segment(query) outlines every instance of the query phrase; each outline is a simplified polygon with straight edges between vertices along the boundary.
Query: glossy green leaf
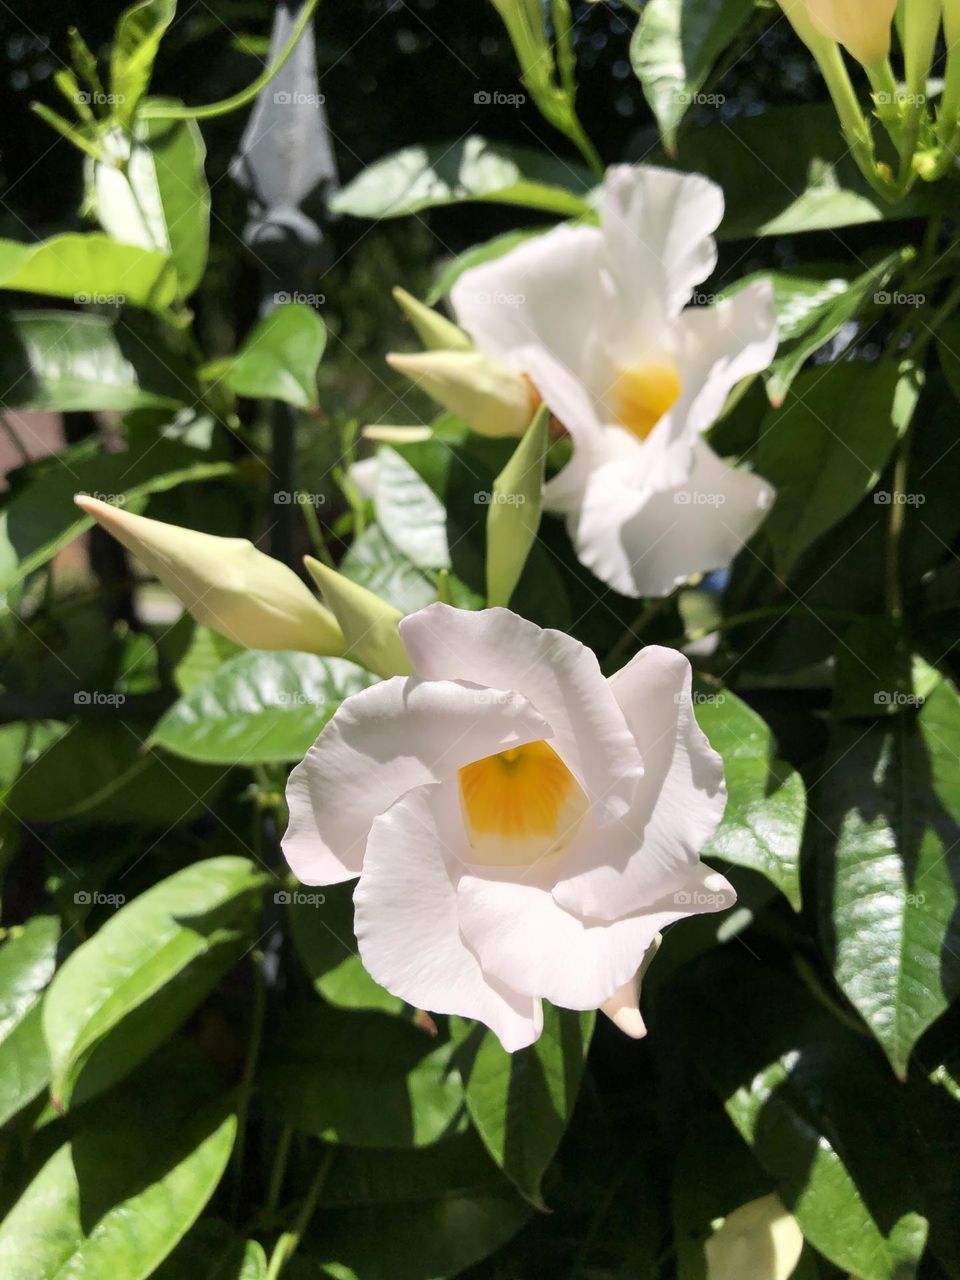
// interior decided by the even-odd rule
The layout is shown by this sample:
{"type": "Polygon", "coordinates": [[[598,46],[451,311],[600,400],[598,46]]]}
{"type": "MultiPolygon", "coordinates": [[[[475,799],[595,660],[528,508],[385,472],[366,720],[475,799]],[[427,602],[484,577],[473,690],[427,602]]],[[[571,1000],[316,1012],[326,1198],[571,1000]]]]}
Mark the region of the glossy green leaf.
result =
{"type": "Polygon", "coordinates": [[[891,725],[865,731],[859,724],[836,729],[831,753],[817,794],[821,933],[838,982],[881,1044],[895,1072],[904,1077],[915,1042],[960,993],[960,893],[953,864],[960,836],[960,791],[956,764],[960,751],[960,699],[951,683],[941,682],[916,714],[904,708],[891,725]]]}
{"type": "Polygon", "coordinates": [[[300,761],[344,698],[369,686],[375,678],[355,664],[342,659],[318,657],[309,653],[245,651],[237,654],[181,698],[165,713],[151,734],[151,742],[185,758],[211,763],[249,765],[300,761]]]}
{"type": "Polygon", "coordinates": [[[73,502],[77,492],[93,493],[120,502],[136,510],[147,496],[161,493],[185,483],[196,483],[232,473],[233,462],[208,462],[202,452],[170,440],[154,440],[125,452],[109,453],[93,451],[90,441],[31,466],[27,482],[19,486],[0,515],[0,592],[6,591],[52,558],[59,550],[94,524],[73,502]]]}
{"type": "Polygon", "coordinates": [[[461,1043],[454,1061],[463,1074],[469,1115],[492,1158],[526,1198],[539,1207],[544,1207],[540,1185],[574,1111],[594,1026],[594,1013],[582,1014],[544,1004],[544,1032],[534,1045],[512,1054],[506,1052],[493,1033],[481,1025],[456,1020],[455,1033],[461,1043]]]}
{"type": "Polygon", "coordinates": [[[459,1274],[509,1241],[532,1213],[531,1205],[522,1200],[497,1170],[473,1133],[415,1151],[381,1151],[345,1150],[337,1156],[317,1214],[301,1249],[305,1256],[327,1265],[338,1263],[351,1269],[362,1280],[430,1280],[459,1274]]]}
{"type": "Polygon", "coordinates": [[[488,605],[507,607],[523,572],[538,532],[543,506],[543,486],[549,437],[550,412],[545,404],[540,409],[506,465],[493,483],[487,519],[487,555],[486,576],[488,605]]]}
{"type": "Polygon", "coordinates": [[[754,0],[649,0],[642,10],[630,47],[631,61],[668,151],[674,152],[679,126],[690,106],[696,102],[718,57],[742,30],[754,11],[754,0]]]}
{"type": "Polygon", "coordinates": [[[925,1200],[916,1179],[887,1176],[890,1168],[908,1170],[914,1153],[899,1110],[898,1088],[863,1039],[851,1033],[793,979],[735,949],[701,962],[694,985],[679,996],[697,1011],[689,1029],[697,1041],[696,1063],[724,1102],[730,1118],[772,1180],[783,1202],[797,1218],[807,1240],[846,1274],[865,1280],[904,1280],[913,1276],[926,1241],[927,1223],[918,1211],[925,1200]]]}
{"type": "Polygon", "coordinates": [[[375,1010],[395,1014],[402,1012],[405,1007],[404,1001],[383,989],[366,971],[359,956],[354,930],[353,881],[345,884],[325,886],[320,890],[305,888],[285,892],[291,933],[297,954],[316,990],[328,1003],[343,1009],[375,1010]]]}
{"type": "Polygon", "coordinates": [[[250,398],[280,400],[304,409],[317,406],[316,373],[326,344],[326,328],[321,318],[311,306],[297,302],[282,302],[257,323],[235,355],[207,366],[201,372],[201,376],[223,383],[236,394],[250,398]]]}
{"type": "Polygon", "coordinates": [[[111,53],[110,82],[111,92],[117,97],[116,112],[117,118],[126,123],[132,120],[139,102],[149,85],[155,60],[160,42],[176,11],[176,0],[139,0],[123,11],[117,23],[111,53]]]}
{"type": "Polygon", "coordinates": [[[391,544],[381,527],[373,523],[353,543],[339,566],[340,572],[351,580],[366,588],[405,614],[413,612],[433,602],[437,597],[436,587],[407,557],[391,544]]]}
{"type": "Polygon", "coordinates": [[[922,378],[912,366],[886,362],[870,365],[849,362],[807,371],[798,377],[782,408],[772,410],[763,423],[757,453],[757,470],[777,488],[777,501],[763,528],[772,543],[779,572],[785,577],[812,543],[844,517],[874,488],[900,437],[910,424],[919,394],[922,378]]]}
{"type": "Polygon", "coordinates": [[[375,507],[378,522],[389,540],[419,569],[451,568],[446,529],[447,515],[443,504],[429,485],[406,459],[395,449],[383,446],[378,453],[379,468],[375,507]]]}
{"type": "Polygon", "coordinates": [[[72,299],[78,303],[103,303],[126,304],[163,312],[176,296],[176,277],[167,254],[116,241],[102,233],[64,233],[36,243],[24,243],[0,239],[0,288],[72,299]]]}
{"type": "Polygon", "coordinates": [[[192,627],[187,645],[178,658],[173,674],[176,687],[182,695],[188,694],[211,677],[230,659],[244,651],[234,642],[205,626],[195,623],[188,617],[185,623],[192,627]]]}
{"type": "Polygon", "coordinates": [[[284,1123],[324,1139],[355,1147],[402,1148],[427,1146],[457,1131],[464,1118],[464,1097],[459,1073],[451,1063],[451,1044],[439,1044],[415,1025],[377,1012],[344,1012],[313,1002],[296,1007],[275,1032],[265,1053],[260,1082],[264,1105],[284,1123]]]}
{"type": "Polygon", "coordinates": [[[84,1097],[129,1071],[178,1027],[252,941],[252,929],[264,877],[247,859],[221,856],[190,866],[162,881],[120,908],[93,936],[73,953],[56,975],[44,1002],[43,1025],[51,1059],[53,1095],[65,1106],[81,1081],[84,1097]],[[130,1018],[135,1032],[125,1031],[120,1052],[106,1037],[130,1018]]]}
{"type": "Polygon", "coordinates": [[[53,976],[60,930],[57,917],[35,916],[0,947],[0,1126],[42,1092],[49,1077],[49,1065],[40,1022],[40,999],[43,990],[53,976]]]}
{"type": "Polygon", "coordinates": [[[556,159],[534,149],[493,144],[480,137],[474,136],[452,143],[410,147],[392,154],[371,165],[330,200],[333,211],[366,218],[398,217],[424,209],[474,200],[516,205],[566,216],[580,216],[591,213],[585,197],[593,179],[582,165],[556,159]]]}
{"type": "Polygon", "coordinates": [[[188,1045],[173,1046],[138,1076],[134,1086],[88,1110],[78,1131],[48,1159],[0,1225],[0,1272],[6,1280],[102,1280],[106,1277],[146,1280],[195,1221],[221,1179],[233,1145],[237,1120],[212,1093],[204,1060],[188,1045]]]}
{"type": "Polygon", "coordinates": [[[3,403],[10,408],[63,410],[111,410],[123,412],[140,407],[176,408],[190,395],[189,388],[177,375],[173,358],[168,362],[103,316],[82,313],[33,310],[13,313],[0,322],[0,379],[3,403]]]}
{"type": "Polygon", "coordinates": [[[727,208],[719,235],[725,240],[809,232],[918,216],[930,198],[928,188],[919,188],[907,201],[889,202],[870,188],[850,154],[832,105],[790,105],[730,122],[720,121],[703,129],[688,131],[679,146],[679,164],[685,171],[703,174],[723,186],[727,208]]]}
{"type": "Polygon", "coordinates": [[[723,757],[728,797],[723,823],[702,852],[759,872],[782,891],[796,911],[801,908],[800,855],[806,812],[806,790],[799,774],[776,757],[776,743],[768,726],[747,704],[728,691],[709,691],[705,686],[694,694],[697,720],[714,749],[723,757]]]}

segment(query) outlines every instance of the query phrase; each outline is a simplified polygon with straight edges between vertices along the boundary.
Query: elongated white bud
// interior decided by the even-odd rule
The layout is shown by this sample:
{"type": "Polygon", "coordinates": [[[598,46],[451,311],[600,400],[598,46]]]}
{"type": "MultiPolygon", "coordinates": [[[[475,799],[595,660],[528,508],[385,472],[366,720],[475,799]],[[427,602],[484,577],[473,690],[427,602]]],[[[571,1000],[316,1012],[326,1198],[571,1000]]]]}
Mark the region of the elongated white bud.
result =
{"type": "Polygon", "coordinates": [[[136,515],[86,495],[76,495],[76,504],[128,549],[183,603],[195,619],[245,648],[272,650],[293,650],[324,655],[341,655],[344,649],[344,637],[332,613],[322,605],[289,567],[261,552],[247,539],[218,537],[136,515]]]}
{"type": "Polygon", "coordinates": [[[416,383],[440,405],[454,413],[478,434],[493,437],[519,437],[525,432],[539,403],[539,397],[529,381],[500,362],[476,352],[435,351],[419,354],[387,355],[388,363],[416,383]]]}

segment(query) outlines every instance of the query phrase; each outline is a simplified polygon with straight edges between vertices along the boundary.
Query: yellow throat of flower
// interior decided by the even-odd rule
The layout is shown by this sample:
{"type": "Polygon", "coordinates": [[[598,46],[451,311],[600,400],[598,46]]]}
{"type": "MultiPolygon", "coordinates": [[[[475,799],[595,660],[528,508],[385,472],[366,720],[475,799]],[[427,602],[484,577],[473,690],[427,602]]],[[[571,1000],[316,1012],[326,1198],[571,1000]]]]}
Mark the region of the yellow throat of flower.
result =
{"type": "Polygon", "coordinates": [[[629,367],[618,367],[612,391],[613,416],[617,423],[641,440],[645,440],[662,417],[676,404],[682,393],[682,382],[676,366],[667,359],[651,359],[629,367]]]}
{"type": "Polygon", "coordinates": [[[537,741],[487,757],[459,769],[461,807],[467,832],[477,862],[495,866],[526,866],[565,847],[570,842],[589,806],[586,796],[566,765],[545,741],[537,741]]]}

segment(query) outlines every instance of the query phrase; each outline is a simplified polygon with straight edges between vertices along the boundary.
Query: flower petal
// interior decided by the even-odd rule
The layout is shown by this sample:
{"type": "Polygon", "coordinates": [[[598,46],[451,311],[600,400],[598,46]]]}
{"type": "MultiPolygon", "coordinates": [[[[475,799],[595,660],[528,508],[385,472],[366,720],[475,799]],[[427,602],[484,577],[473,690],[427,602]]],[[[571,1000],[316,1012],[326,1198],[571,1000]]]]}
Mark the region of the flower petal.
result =
{"type": "Polygon", "coordinates": [[[589,382],[597,338],[604,330],[610,291],[603,269],[603,238],[598,228],[561,226],[525,241],[500,257],[464,272],[451,289],[451,300],[457,319],[483,353],[503,359],[514,368],[524,368],[516,356],[517,349],[530,345],[545,346],[578,377],[589,382]]]}
{"type": "Polygon", "coordinates": [[[450,828],[439,786],[414,789],[372,824],[363,874],[355,893],[355,926],[362,962],[377,982],[412,1005],[432,1011],[478,1019],[492,1029],[509,1052],[533,1043],[542,1030],[542,1007],[538,999],[518,993],[485,976],[477,960],[461,939],[455,888],[448,867],[449,852],[464,843],[463,835],[450,828]]]}
{"type": "Polygon", "coordinates": [[[461,875],[457,888],[459,920],[464,939],[477,956],[484,973],[518,991],[543,997],[562,1007],[585,1010],[600,1008],[634,977],[658,934],[669,924],[688,915],[717,911],[733,905],[737,898],[725,879],[705,867],[696,867],[667,898],[652,905],[651,910],[613,921],[587,920],[565,909],[541,886],[485,875],[461,875]]]}
{"type": "Polygon", "coordinates": [[[701,442],[694,447],[692,471],[684,484],[661,492],[637,491],[625,483],[622,468],[607,464],[590,473],[579,508],[569,503],[567,524],[579,559],[600,579],[625,596],[665,596],[693,575],[727,567],[760,525],[773,504],[774,491],[764,480],[745,470],[728,466],[701,442]]]}
{"type": "Polygon", "coordinates": [[[727,800],[722,760],[710,746],[695,718],[691,695],[691,669],[688,660],[675,650],[649,645],[609,682],[640,748],[645,768],[632,813],[616,827],[625,838],[610,840],[602,863],[581,841],[571,848],[564,870],[568,873],[555,887],[552,895],[567,909],[587,917],[610,921],[686,891],[690,877],[715,874],[699,860],[699,853],[721,822],[727,800]]]}
{"type": "Polygon", "coordinates": [[[689,473],[691,452],[702,434],[720,417],[732,389],[744,378],[767,369],[775,356],[778,343],[778,329],[773,289],[770,280],[759,280],[713,306],[688,308],[675,322],[675,359],[683,389],[680,399],[656,426],[645,442],[641,483],[660,490],[683,483],[689,473]]]}
{"type": "Polygon", "coordinates": [[[716,266],[717,251],[712,235],[722,220],[724,205],[722,189],[708,179],[652,166],[621,165],[609,168],[602,188],[601,225],[607,252],[608,267],[616,284],[616,316],[606,316],[607,331],[617,333],[616,352],[627,364],[637,360],[662,341],[665,325],[676,317],[689,300],[694,287],[707,278],[716,266]]]}
{"type": "Polygon", "coordinates": [[[360,875],[368,833],[374,819],[411,788],[454,776],[460,767],[506,748],[552,736],[550,727],[525,698],[463,682],[396,677],[348,698],[340,707],[288,780],[289,824],[282,843],[284,855],[298,879],[305,884],[332,884],[360,875]]]}
{"type": "Polygon", "coordinates": [[[401,636],[417,675],[433,680],[467,679],[498,689],[517,689],[552,727],[551,744],[605,819],[628,813],[642,768],[641,758],[617,701],[602,675],[595,654],[570,636],[554,630],[544,630],[503,608],[469,612],[436,603],[403,620],[400,625],[401,636]]]}

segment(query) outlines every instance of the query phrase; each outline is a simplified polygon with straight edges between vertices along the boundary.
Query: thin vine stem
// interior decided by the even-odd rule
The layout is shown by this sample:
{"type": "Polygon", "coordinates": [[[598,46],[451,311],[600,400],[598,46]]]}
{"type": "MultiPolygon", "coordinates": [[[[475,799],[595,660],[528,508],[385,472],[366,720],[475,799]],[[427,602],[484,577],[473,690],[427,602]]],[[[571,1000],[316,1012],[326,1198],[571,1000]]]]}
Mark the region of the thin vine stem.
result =
{"type": "Polygon", "coordinates": [[[335,1156],[335,1147],[329,1145],[325,1150],[319,1166],[308,1190],[299,1214],[291,1230],[280,1236],[270,1258],[266,1280],[277,1280],[286,1264],[290,1261],[297,1249],[317,1207],[335,1156]]]}

